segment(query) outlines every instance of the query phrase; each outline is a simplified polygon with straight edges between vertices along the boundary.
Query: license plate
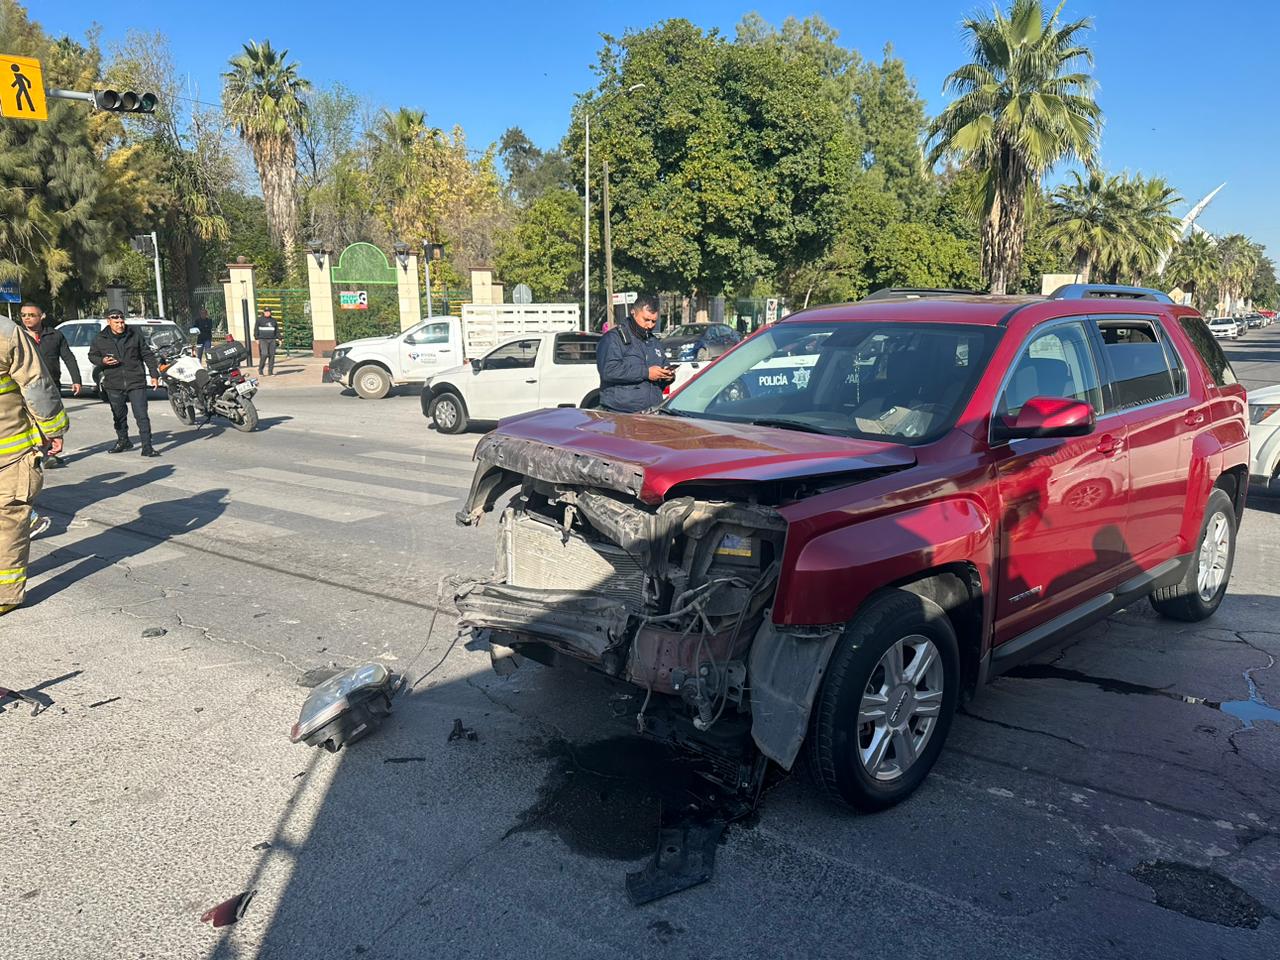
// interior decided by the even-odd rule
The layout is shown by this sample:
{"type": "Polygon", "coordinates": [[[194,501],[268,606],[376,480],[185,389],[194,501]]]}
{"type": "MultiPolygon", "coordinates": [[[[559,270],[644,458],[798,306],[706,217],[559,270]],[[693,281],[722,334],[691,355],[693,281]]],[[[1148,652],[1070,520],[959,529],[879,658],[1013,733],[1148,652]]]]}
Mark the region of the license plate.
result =
{"type": "Polygon", "coordinates": [[[252,393],[254,391],[256,382],[254,381],[248,381],[237,384],[237,390],[239,394],[243,395],[252,393]]]}

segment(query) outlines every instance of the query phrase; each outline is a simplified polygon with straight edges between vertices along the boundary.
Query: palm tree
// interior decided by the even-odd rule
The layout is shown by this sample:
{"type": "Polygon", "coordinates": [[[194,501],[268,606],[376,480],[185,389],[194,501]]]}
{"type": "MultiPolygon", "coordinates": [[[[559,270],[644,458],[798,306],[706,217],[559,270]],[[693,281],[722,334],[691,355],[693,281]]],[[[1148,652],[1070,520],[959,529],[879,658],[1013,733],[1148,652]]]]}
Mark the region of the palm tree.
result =
{"type": "Polygon", "coordinates": [[[1203,313],[1212,305],[1204,302],[1216,280],[1220,259],[1215,243],[1208,233],[1194,232],[1174,247],[1165,269],[1164,276],[1167,285],[1175,284],[1186,287],[1192,298],[1193,305],[1203,313]]]}
{"type": "Polygon", "coordinates": [[[968,33],[973,61],[958,68],[946,80],[943,91],[960,93],[929,127],[930,163],[954,154],[981,172],[982,269],[992,293],[1004,293],[1019,273],[1025,236],[1025,215],[1028,193],[1037,189],[1043,176],[1061,161],[1077,159],[1090,166],[1096,154],[1102,114],[1092,95],[1093,79],[1075,69],[1076,63],[1092,64],[1092,51],[1078,42],[1077,36],[1091,25],[1087,18],[1060,26],[1061,3],[1046,19],[1040,0],[1014,0],[1007,16],[997,9],[991,18],[969,18],[961,24],[968,33]]]}
{"type": "Polygon", "coordinates": [[[1246,293],[1251,289],[1253,278],[1261,263],[1264,249],[1241,234],[1232,234],[1219,239],[1217,246],[1219,264],[1217,273],[1219,300],[1223,310],[1228,313],[1238,308],[1246,293]]]}
{"type": "Polygon", "coordinates": [[[1073,268],[1080,282],[1088,282],[1094,265],[1107,256],[1117,242],[1121,229],[1118,216],[1121,205],[1118,177],[1107,177],[1100,171],[1094,170],[1085,178],[1073,170],[1074,183],[1062,185],[1051,193],[1046,232],[1047,238],[1055,248],[1071,257],[1073,268]]]}
{"type": "Polygon", "coordinates": [[[271,234],[283,247],[287,263],[293,267],[297,248],[297,213],[295,201],[296,138],[308,129],[308,114],[304,97],[310,89],[310,83],[299,76],[297,64],[287,62],[288,50],[276,51],[267,40],[260,44],[250,40],[240,53],[230,60],[231,69],[223,74],[223,103],[225,113],[243,141],[249,146],[261,184],[271,234]]]}

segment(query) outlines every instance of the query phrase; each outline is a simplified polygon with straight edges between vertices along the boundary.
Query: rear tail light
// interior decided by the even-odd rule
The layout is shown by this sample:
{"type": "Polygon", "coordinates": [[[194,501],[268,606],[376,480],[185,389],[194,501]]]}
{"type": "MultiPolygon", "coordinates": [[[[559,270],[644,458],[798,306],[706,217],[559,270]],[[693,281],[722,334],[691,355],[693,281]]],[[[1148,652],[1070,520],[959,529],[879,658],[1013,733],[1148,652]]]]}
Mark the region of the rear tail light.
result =
{"type": "Polygon", "coordinates": [[[1280,404],[1262,405],[1264,404],[1257,404],[1249,406],[1250,414],[1250,423],[1257,424],[1264,422],[1280,410],[1280,404]]]}
{"type": "Polygon", "coordinates": [[[243,374],[239,369],[233,368],[228,375],[229,381],[235,382],[243,379],[243,374]]]}

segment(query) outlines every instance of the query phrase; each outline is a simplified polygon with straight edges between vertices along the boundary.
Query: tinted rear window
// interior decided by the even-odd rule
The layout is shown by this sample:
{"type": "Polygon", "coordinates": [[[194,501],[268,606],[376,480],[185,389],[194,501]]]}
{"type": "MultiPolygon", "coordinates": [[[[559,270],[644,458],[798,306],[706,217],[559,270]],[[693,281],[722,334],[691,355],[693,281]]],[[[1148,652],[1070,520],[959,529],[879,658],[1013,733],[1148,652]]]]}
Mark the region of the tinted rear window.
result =
{"type": "Polygon", "coordinates": [[[1191,316],[1182,316],[1180,320],[1181,325],[1196,351],[1204,362],[1214,382],[1219,386],[1238,383],[1227,358],[1205,322],[1202,318],[1191,316]]]}
{"type": "Polygon", "coordinates": [[[591,334],[558,334],[555,341],[555,348],[553,357],[555,364],[595,364],[599,337],[591,334]]]}

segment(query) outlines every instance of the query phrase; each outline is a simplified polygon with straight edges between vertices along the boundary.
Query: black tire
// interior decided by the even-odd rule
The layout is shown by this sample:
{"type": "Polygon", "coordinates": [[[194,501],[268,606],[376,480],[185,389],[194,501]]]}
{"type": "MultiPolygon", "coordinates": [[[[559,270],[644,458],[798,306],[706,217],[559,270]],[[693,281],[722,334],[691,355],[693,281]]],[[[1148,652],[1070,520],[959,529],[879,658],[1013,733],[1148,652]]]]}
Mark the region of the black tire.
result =
{"type": "Polygon", "coordinates": [[[468,425],[468,419],[464,402],[457,394],[450,392],[443,392],[434,399],[431,406],[431,416],[437,431],[443,434],[459,434],[465,431],[468,425]]]}
{"type": "Polygon", "coordinates": [[[908,797],[926,777],[943,749],[958,701],[960,680],[959,651],[955,633],[945,612],[934,602],[897,589],[873,596],[850,622],[837,643],[813,709],[806,745],[810,769],[818,783],[831,798],[862,811],[878,811],[894,805],[908,797]],[[878,777],[868,770],[860,752],[875,743],[879,725],[859,723],[864,694],[871,695],[870,687],[886,686],[889,682],[881,661],[900,642],[914,654],[909,662],[903,655],[903,682],[889,688],[885,702],[887,750],[882,750],[878,777]],[[913,687],[939,707],[932,717],[916,717],[909,711],[895,735],[892,731],[911,692],[910,669],[929,647],[923,643],[907,647],[913,638],[928,642],[934,653],[934,665],[913,687]],[[909,739],[916,758],[897,773],[892,772],[902,737],[909,739]],[[923,722],[933,720],[925,734],[923,722]]]}
{"type": "Polygon", "coordinates": [[[1157,589],[1150,596],[1151,605],[1159,614],[1167,618],[1185,622],[1199,622],[1211,616],[1220,605],[1228,587],[1233,566],[1236,544],[1237,522],[1234,504],[1225,491],[1215,488],[1208,498],[1200,535],[1183,579],[1172,586],[1157,589]],[[1206,548],[1206,542],[1210,537],[1211,526],[1216,532],[1218,518],[1223,521],[1222,529],[1227,536],[1224,562],[1221,568],[1221,579],[1207,597],[1202,593],[1200,583],[1202,559],[1209,560],[1211,567],[1221,552],[1220,548],[1206,548]]]}
{"type": "Polygon", "coordinates": [[[352,376],[352,386],[360,398],[373,400],[385,398],[391,389],[391,379],[385,370],[373,364],[365,364],[355,370],[352,376]]]}
{"type": "Polygon", "coordinates": [[[188,426],[193,425],[195,421],[195,417],[185,391],[177,387],[169,386],[167,392],[170,404],[179,421],[188,426]]]}
{"type": "Polygon", "coordinates": [[[242,415],[240,419],[230,419],[234,428],[241,432],[251,432],[256,429],[259,420],[256,408],[251,399],[247,398],[240,398],[238,402],[242,415]]]}
{"type": "Polygon", "coordinates": [[[600,409],[600,395],[599,391],[592,391],[580,404],[580,409],[600,409]]]}

